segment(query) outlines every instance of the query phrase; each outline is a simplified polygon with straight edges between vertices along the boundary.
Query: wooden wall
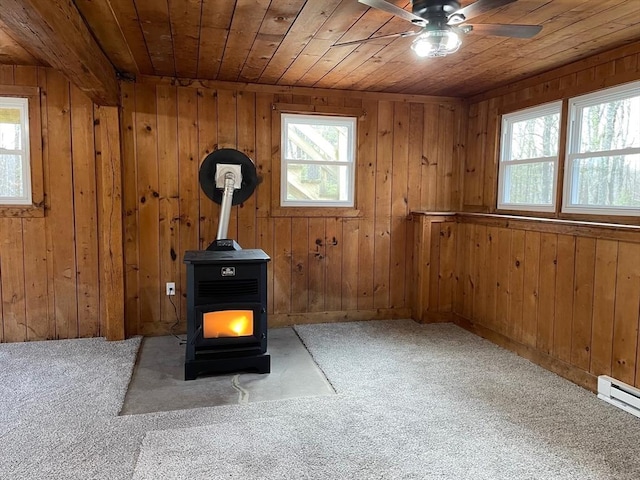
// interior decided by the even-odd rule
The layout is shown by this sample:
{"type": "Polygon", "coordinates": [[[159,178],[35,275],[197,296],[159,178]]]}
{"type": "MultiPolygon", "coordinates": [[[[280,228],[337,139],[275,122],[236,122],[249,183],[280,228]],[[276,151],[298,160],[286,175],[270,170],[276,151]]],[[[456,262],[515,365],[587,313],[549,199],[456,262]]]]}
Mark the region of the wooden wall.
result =
{"type": "MultiPolygon", "coordinates": [[[[462,179],[464,186],[459,208],[465,211],[492,212],[496,211],[497,179],[497,168],[501,114],[508,113],[529,107],[559,100],[564,100],[600,89],[640,79],[640,41],[609,52],[591,57],[586,59],[517,83],[471,98],[469,102],[468,132],[467,137],[465,166],[462,179]]],[[[572,215],[555,215],[560,218],[578,218],[572,215]]],[[[560,150],[560,164],[564,157],[564,150],[560,150]]]]}
{"type": "Polygon", "coordinates": [[[120,152],[118,117],[116,108],[98,108],[79,90],[53,70],[44,68],[0,66],[0,85],[40,87],[40,118],[30,118],[33,161],[42,166],[45,209],[38,214],[23,215],[10,208],[0,208],[0,341],[5,342],[99,336],[106,335],[110,338],[122,338],[122,331],[109,320],[122,318],[122,311],[112,305],[112,291],[100,288],[106,271],[111,275],[111,284],[117,289],[122,284],[117,271],[119,250],[117,243],[110,247],[110,241],[117,237],[121,215],[119,206],[120,152]],[[107,218],[106,213],[116,214],[107,218]]]}
{"type": "Polygon", "coordinates": [[[460,100],[392,95],[347,94],[342,92],[212,83],[177,87],[156,79],[145,79],[135,84],[123,84],[122,132],[123,138],[127,334],[167,334],[179,318],[176,333],[185,329],[185,270],[182,260],[185,251],[204,248],[215,238],[219,208],[200,191],[197,172],[202,159],[215,149],[230,147],[243,151],[256,163],[262,182],[248,201],[232,210],[229,234],[245,248],[263,248],[271,257],[268,280],[270,325],[308,322],[399,317],[410,317],[413,242],[412,223],[406,220],[410,211],[418,209],[450,209],[458,193],[455,181],[460,152],[458,140],[466,113],[460,100]],[[274,107],[306,105],[311,110],[363,112],[358,125],[356,210],[282,209],[277,206],[280,152],[279,116],[274,107]],[[165,292],[165,282],[175,281],[178,295],[175,310],[165,292]]]}
{"type": "MultiPolygon", "coordinates": [[[[640,294],[640,223],[637,218],[625,218],[623,226],[604,226],[587,222],[588,218],[556,214],[546,219],[521,219],[495,214],[500,114],[555,100],[567,98],[640,78],[640,42],[607,53],[593,57],[471,99],[469,107],[469,129],[467,138],[461,210],[473,213],[458,215],[456,229],[456,279],[453,296],[453,312],[469,322],[467,326],[478,333],[519,352],[583,385],[594,388],[596,375],[608,374],[628,383],[640,386],[639,328],[640,294]]],[[[617,217],[601,218],[600,222],[619,221],[617,217]]]]}

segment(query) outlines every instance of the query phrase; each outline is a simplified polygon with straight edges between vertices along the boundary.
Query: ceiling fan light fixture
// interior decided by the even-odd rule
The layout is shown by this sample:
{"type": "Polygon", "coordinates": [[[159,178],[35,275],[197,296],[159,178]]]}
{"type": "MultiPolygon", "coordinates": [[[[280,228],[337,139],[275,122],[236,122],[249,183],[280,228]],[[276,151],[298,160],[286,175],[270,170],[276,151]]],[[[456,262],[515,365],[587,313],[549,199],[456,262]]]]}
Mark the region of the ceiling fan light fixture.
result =
{"type": "Polygon", "coordinates": [[[419,35],[413,43],[411,47],[418,56],[423,57],[442,57],[454,53],[459,49],[462,42],[459,35],[450,29],[442,30],[431,30],[419,35]]]}

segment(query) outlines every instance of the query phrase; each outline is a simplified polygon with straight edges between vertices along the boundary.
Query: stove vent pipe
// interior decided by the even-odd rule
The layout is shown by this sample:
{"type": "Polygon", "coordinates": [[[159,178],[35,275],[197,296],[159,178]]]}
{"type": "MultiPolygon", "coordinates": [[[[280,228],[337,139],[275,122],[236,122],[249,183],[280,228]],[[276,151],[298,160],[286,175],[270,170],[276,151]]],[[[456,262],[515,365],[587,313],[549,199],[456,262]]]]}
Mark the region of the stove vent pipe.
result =
{"type": "Polygon", "coordinates": [[[232,164],[218,164],[216,167],[216,187],[223,190],[216,240],[227,239],[231,208],[233,204],[233,200],[234,190],[241,189],[242,179],[241,166],[232,164]]]}
{"type": "Polygon", "coordinates": [[[234,191],[235,180],[233,173],[226,173],[225,175],[224,188],[220,213],[217,232],[216,239],[228,239],[228,228],[230,217],[230,213],[232,205],[232,199],[234,191]]]}

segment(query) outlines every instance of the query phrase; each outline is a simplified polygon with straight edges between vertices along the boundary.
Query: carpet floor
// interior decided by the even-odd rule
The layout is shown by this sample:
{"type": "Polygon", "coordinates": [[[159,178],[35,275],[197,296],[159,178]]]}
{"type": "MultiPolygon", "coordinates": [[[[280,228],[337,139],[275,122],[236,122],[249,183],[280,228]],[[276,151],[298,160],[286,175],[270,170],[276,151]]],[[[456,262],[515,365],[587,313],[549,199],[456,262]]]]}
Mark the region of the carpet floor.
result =
{"type": "Polygon", "coordinates": [[[109,343],[97,339],[0,345],[0,478],[5,479],[359,479],[640,479],[640,420],[605,403],[579,387],[451,324],[419,325],[407,320],[299,326],[295,328],[338,395],[300,398],[118,417],[140,339],[109,343]]]}

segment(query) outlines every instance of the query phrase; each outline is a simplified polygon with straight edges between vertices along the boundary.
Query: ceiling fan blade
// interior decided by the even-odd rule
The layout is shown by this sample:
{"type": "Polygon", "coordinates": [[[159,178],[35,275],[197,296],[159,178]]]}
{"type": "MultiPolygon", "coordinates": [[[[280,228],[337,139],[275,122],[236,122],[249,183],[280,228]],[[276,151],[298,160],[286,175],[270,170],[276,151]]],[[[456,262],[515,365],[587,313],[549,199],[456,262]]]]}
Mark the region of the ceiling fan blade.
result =
{"type": "Polygon", "coordinates": [[[470,25],[466,25],[472,27],[472,31],[479,33],[498,36],[518,38],[531,38],[540,32],[543,27],[539,25],[528,25],[506,24],[502,25],[498,24],[476,24],[470,25]]]}
{"type": "Polygon", "coordinates": [[[477,1],[458,10],[450,15],[449,17],[455,17],[460,15],[464,16],[465,21],[489,11],[515,2],[516,0],[477,0],[477,1]]]}
{"type": "Polygon", "coordinates": [[[417,31],[410,31],[392,34],[377,36],[364,39],[345,42],[341,43],[337,43],[330,46],[333,47],[346,46],[368,42],[376,40],[392,38],[401,38],[414,36],[420,34],[421,30],[417,31]]]}
{"type": "Polygon", "coordinates": [[[395,5],[389,3],[383,0],[358,0],[358,2],[373,8],[375,8],[396,16],[408,21],[416,25],[423,26],[427,24],[427,21],[420,17],[395,5]]]}

